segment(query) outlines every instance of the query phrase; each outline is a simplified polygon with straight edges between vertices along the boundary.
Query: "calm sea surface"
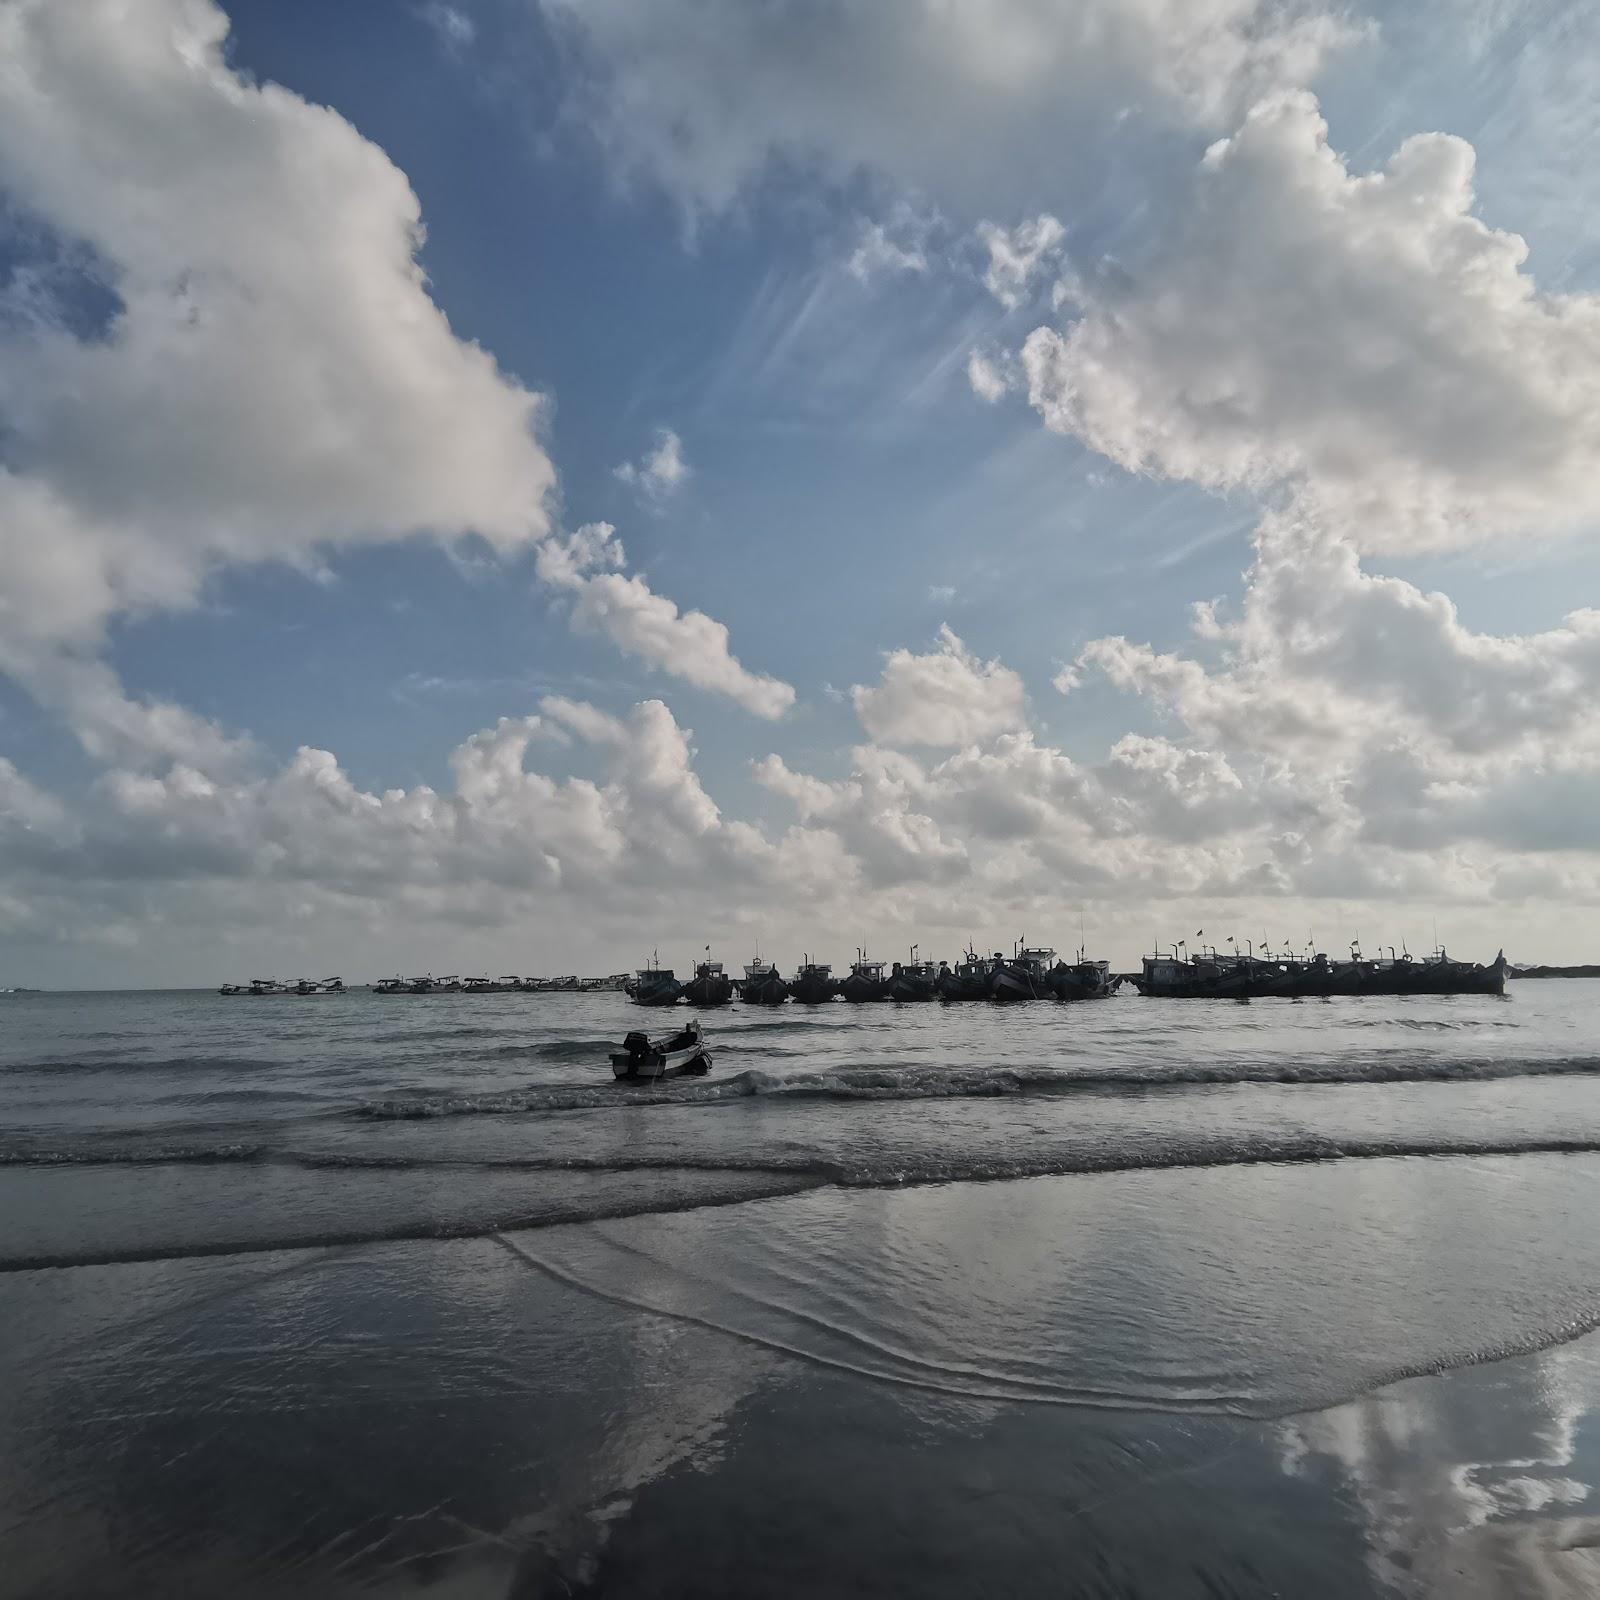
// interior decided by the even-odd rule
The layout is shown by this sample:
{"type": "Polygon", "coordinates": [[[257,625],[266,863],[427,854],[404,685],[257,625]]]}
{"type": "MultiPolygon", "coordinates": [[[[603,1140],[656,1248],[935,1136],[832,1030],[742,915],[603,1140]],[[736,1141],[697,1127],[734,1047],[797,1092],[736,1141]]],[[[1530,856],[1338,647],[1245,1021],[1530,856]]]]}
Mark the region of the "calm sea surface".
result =
{"type": "Polygon", "coordinates": [[[1600,1342],[1583,1337],[1600,1323],[1600,982],[1514,984],[1508,997],[987,1005],[729,1008],[705,1016],[716,1064],[709,1077],[648,1088],[614,1086],[605,1053],[630,1026],[669,1024],[613,995],[223,997],[193,992],[0,996],[0,1595],[239,1594],[1591,1594],[1600,1591],[1600,1342]]]}

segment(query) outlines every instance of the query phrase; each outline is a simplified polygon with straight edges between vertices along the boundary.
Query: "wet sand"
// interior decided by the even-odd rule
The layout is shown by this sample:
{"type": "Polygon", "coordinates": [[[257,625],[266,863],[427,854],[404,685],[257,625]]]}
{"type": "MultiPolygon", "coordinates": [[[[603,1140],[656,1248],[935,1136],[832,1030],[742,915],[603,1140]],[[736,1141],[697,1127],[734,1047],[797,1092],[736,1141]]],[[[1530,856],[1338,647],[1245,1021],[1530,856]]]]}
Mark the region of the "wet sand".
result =
{"type": "MultiPolygon", "coordinates": [[[[1232,1201],[1248,1215],[1298,1193],[1308,1229],[1325,1229],[1327,1205],[1358,1209],[1376,1163],[1350,1163],[1307,1193],[1303,1168],[1254,1169],[1254,1201],[1236,1173],[1107,1175],[863,1194],[837,1190],[657,1216],[493,1235],[7,1273],[0,1280],[2,1594],[9,1596],[676,1595],[1591,1595],[1597,1588],[1600,1342],[1590,1337],[1390,1384],[1321,1410],[1284,1409],[1296,1374],[1321,1382],[1364,1320],[1400,1347],[1429,1321],[1382,1273],[1355,1283],[1338,1257],[1294,1261],[1293,1232],[1262,1243],[1277,1295],[1324,1310],[1354,1304],[1320,1349],[1315,1320],[1272,1343],[1249,1330],[1262,1282],[1225,1233],[1215,1259],[1194,1263],[1194,1226],[1134,1267],[1143,1287],[1117,1300],[1087,1255],[1061,1249],[1063,1227],[1128,1248],[1131,1222],[1232,1201]],[[1162,1403],[1091,1403],[1133,1375],[1162,1403]],[[1206,1410],[1183,1398],[1202,1366],[1223,1402],[1206,1410]],[[968,1391],[998,1382],[1041,1385],[1037,1398],[987,1397],[968,1391]],[[1227,1359],[1229,1315],[1239,1317],[1237,1361],[1227,1359]]],[[[1421,1192],[1449,1166],[1463,1195],[1509,1193],[1523,1184],[1516,1162],[1385,1162],[1391,1181],[1421,1192]]],[[[1545,1158],[1562,1193],[1588,1193],[1590,1158],[1545,1158]]]]}

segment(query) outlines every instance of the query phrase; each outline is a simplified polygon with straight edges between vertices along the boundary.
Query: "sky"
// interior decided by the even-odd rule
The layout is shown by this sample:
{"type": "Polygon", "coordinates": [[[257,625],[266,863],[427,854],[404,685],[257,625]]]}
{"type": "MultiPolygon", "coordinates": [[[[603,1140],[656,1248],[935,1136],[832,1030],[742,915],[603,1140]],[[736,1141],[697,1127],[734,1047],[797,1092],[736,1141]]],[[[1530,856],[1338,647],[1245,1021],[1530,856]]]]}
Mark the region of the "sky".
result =
{"type": "Polygon", "coordinates": [[[135,987],[312,974],[605,972],[696,955],[832,960],[1044,943],[1129,965],[1159,940],[1405,948],[1520,960],[1594,960],[1600,921],[1600,20],[1581,2],[1464,0],[1335,8],[1310,0],[423,0],[0,0],[0,985],[135,987]]]}

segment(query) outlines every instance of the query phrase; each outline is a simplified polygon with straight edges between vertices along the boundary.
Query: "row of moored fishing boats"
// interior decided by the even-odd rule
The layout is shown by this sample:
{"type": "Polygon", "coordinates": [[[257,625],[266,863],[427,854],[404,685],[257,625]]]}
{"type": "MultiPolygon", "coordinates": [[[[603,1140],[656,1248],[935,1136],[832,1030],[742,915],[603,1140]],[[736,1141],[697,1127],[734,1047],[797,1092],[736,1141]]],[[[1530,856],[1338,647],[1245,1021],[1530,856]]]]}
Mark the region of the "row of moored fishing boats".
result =
{"type": "MultiPolygon", "coordinates": [[[[554,978],[524,978],[511,974],[499,978],[447,976],[438,978],[432,976],[384,978],[366,987],[373,993],[386,995],[527,993],[560,992],[622,992],[626,986],[629,974],[621,973],[601,978],[558,977],[554,978]]],[[[254,978],[246,984],[225,983],[219,991],[224,996],[304,995],[347,992],[347,987],[338,976],[325,979],[288,982],[274,978],[254,978]]]]}
{"type": "Polygon", "coordinates": [[[1111,995],[1119,981],[1107,961],[1087,959],[1081,952],[1074,963],[1060,960],[1053,949],[1018,945],[1009,958],[1000,952],[982,956],[969,949],[959,962],[919,960],[916,946],[907,962],[872,960],[860,949],[845,978],[834,978],[831,965],[805,958],[791,978],[785,978],[772,963],[757,958],[745,966],[743,979],[729,977],[720,961],[697,962],[691,979],[684,981],[654,960],[636,973],[626,988],[630,998],[641,1005],[668,1006],[684,1002],[697,1007],[721,1006],[737,997],[746,1004],[777,1005],[791,999],[806,1005],[841,999],[853,1003],[872,1002],[1082,1000],[1111,995]]]}
{"type": "Polygon", "coordinates": [[[1208,946],[1192,957],[1184,945],[1143,960],[1141,973],[1129,979],[1143,995],[1173,998],[1313,998],[1362,995],[1385,996],[1472,994],[1503,995],[1508,967],[1502,950],[1491,964],[1453,960],[1442,947],[1420,960],[1388,946],[1388,956],[1364,958],[1358,944],[1352,944],[1350,959],[1331,960],[1324,952],[1256,952],[1253,946],[1221,952],[1208,946]]]}
{"type": "Polygon", "coordinates": [[[805,958],[793,976],[785,979],[772,963],[757,958],[745,966],[742,980],[727,975],[722,963],[708,959],[697,963],[687,982],[654,960],[625,984],[628,996],[641,1005],[715,1007],[738,998],[748,1004],[899,1001],[1072,1001],[1108,997],[1125,981],[1145,996],[1168,998],[1313,998],[1361,995],[1503,994],[1508,970],[1503,951],[1489,964],[1452,959],[1442,947],[1423,959],[1390,948],[1388,955],[1368,958],[1353,944],[1349,959],[1330,959],[1325,953],[1203,948],[1191,956],[1185,944],[1143,959],[1139,973],[1114,974],[1106,961],[1087,958],[1081,950],[1074,961],[1061,960],[1052,949],[1018,944],[1009,958],[1001,952],[983,956],[969,949],[958,963],[921,961],[914,946],[906,963],[871,960],[862,949],[844,978],[834,978],[831,966],[805,958]]]}

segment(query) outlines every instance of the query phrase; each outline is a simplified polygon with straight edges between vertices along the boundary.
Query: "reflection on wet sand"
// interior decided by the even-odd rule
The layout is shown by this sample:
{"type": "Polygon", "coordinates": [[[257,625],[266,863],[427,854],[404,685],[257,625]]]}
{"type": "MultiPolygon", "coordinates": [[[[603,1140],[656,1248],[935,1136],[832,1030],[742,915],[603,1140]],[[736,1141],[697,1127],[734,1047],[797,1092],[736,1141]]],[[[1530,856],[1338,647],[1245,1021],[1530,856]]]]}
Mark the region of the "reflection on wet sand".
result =
{"type": "Polygon", "coordinates": [[[1600,1459],[1591,1418],[1600,1396],[1600,1343],[1592,1337],[1533,1356],[1408,1382],[1331,1410],[1285,1421],[1280,1430],[1284,1472],[1308,1480],[1327,1477],[1362,1509],[1373,1584],[1402,1593],[1503,1596],[1589,1597],[1600,1591],[1600,1523],[1594,1490],[1600,1459]]]}

